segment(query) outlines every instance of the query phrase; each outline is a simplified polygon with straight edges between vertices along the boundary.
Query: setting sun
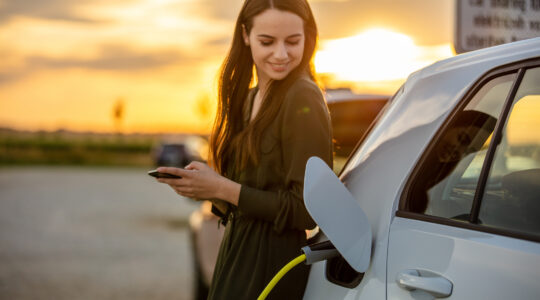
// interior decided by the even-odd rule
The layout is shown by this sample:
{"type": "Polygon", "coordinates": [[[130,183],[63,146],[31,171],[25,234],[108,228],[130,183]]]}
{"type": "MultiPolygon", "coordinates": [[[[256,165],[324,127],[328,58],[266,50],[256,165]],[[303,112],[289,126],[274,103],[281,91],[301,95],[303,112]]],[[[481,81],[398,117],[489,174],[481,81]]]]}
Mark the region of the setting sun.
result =
{"type": "Polygon", "coordinates": [[[371,82],[404,79],[412,72],[440,59],[452,56],[452,50],[449,44],[445,45],[424,47],[416,45],[409,36],[388,30],[377,28],[368,30],[351,37],[332,40],[322,41],[321,46],[315,57],[315,65],[318,73],[329,74],[339,81],[356,81],[371,82]]]}

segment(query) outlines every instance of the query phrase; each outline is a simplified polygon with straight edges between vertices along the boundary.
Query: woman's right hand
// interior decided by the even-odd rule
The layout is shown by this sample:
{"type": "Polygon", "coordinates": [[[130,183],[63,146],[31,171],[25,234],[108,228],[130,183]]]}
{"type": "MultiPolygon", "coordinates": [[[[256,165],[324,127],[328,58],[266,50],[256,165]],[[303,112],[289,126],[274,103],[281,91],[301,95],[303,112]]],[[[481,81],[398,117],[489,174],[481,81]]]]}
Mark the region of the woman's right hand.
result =
{"type": "MultiPolygon", "coordinates": [[[[183,169],[171,167],[160,167],[156,170],[160,172],[168,173],[182,177],[181,179],[173,179],[159,178],[158,181],[169,185],[180,195],[191,198],[198,199],[212,199],[223,200],[237,206],[241,185],[220,175],[207,165],[201,162],[192,162],[183,169]]],[[[217,204],[222,207],[224,205],[217,204]]],[[[217,203],[220,201],[213,201],[217,203]]]]}

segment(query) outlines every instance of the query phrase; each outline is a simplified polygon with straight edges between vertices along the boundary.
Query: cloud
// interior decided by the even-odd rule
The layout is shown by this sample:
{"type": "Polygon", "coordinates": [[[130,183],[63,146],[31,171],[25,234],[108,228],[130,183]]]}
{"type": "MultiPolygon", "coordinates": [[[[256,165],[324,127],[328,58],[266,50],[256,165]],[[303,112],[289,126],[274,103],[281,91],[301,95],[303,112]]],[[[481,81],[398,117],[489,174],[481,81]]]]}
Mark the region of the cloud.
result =
{"type": "Polygon", "coordinates": [[[133,0],[117,0],[113,1],[93,0],[79,0],[77,1],[71,0],[14,0],[12,1],[3,1],[0,5],[0,24],[8,21],[12,18],[18,16],[23,16],[41,19],[61,20],[86,23],[101,23],[107,21],[101,19],[89,17],[77,12],[77,8],[85,4],[94,4],[112,2],[118,2],[122,3],[127,2],[133,2],[133,0]]]}
{"type": "Polygon", "coordinates": [[[199,4],[199,8],[201,13],[203,13],[209,17],[214,18],[226,20],[233,22],[235,22],[244,1],[234,0],[202,0],[199,4]]]}
{"type": "Polygon", "coordinates": [[[25,57],[23,66],[19,68],[7,70],[0,70],[0,85],[16,80],[20,79],[38,70],[52,70],[76,68],[92,70],[105,70],[110,71],[125,72],[145,70],[181,63],[186,64],[199,61],[201,57],[195,54],[189,55],[175,49],[159,49],[148,51],[138,51],[122,45],[105,45],[101,47],[100,54],[92,58],[82,58],[73,56],[64,58],[55,58],[44,56],[34,55],[25,57]]]}
{"type": "Polygon", "coordinates": [[[163,66],[164,65],[178,62],[187,59],[185,55],[175,50],[167,50],[167,49],[149,52],[138,52],[125,46],[107,45],[101,49],[102,54],[96,58],[90,59],[71,58],[63,59],[53,59],[42,57],[29,57],[27,61],[30,65],[44,67],[52,69],[59,68],[84,68],[102,70],[112,70],[119,71],[145,69],[163,66]]]}
{"type": "Polygon", "coordinates": [[[218,49],[221,49],[225,47],[229,46],[232,40],[232,37],[227,36],[225,37],[218,38],[212,39],[210,40],[205,43],[205,48],[206,46],[211,47],[218,47],[218,49]]]}

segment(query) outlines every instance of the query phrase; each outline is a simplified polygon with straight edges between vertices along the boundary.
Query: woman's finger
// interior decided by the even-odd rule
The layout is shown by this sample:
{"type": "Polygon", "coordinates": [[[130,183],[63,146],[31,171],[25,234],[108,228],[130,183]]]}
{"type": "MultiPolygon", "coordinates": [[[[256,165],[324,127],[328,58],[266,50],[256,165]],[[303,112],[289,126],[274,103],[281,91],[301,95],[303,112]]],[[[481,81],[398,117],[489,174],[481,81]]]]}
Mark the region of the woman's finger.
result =
{"type": "Polygon", "coordinates": [[[203,163],[198,161],[192,161],[192,162],[188,164],[185,168],[187,170],[200,170],[204,168],[207,165],[203,163]]]}
{"type": "Polygon", "coordinates": [[[194,198],[194,194],[178,188],[174,186],[170,185],[169,185],[174,192],[181,196],[192,198],[194,198]]]}
{"type": "Polygon", "coordinates": [[[187,192],[179,191],[175,189],[175,192],[179,195],[185,197],[191,198],[195,198],[195,195],[192,193],[187,192]]]}
{"type": "Polygon", "coordinates": [[[175,191],[182,193],[194,194],[194,189],[191,187],[174,186],[175,191]]]}
{"type": "Polygon", "coordinates": [[[194,161],[191,162],[187,165],[183,168],[185,169],[188,170],[193,170],[195,169],[193,165],[194,161]]]}
{"type": "Polygon", "coordinates": [[[157,178],[157,180],[158,182],[167,184],[173,186],[183,186],[187,185],[186,180],[182,178],[182,179],[164,178],[157,178]]]}
{"type": "Polygon", "coordinates": [[[170,167],[160,167],[156,169],[159,172],[166,173],[179,176],[183,178],[185,177],[189,177],[189,175],[191,171],[180,168],[170,167]]]}
{"type": "Polygon", "coordinates": [[[176,192],[178,195],[189,198],[194,198],[194,195],[193,194],[178,192],[176,192]]]}

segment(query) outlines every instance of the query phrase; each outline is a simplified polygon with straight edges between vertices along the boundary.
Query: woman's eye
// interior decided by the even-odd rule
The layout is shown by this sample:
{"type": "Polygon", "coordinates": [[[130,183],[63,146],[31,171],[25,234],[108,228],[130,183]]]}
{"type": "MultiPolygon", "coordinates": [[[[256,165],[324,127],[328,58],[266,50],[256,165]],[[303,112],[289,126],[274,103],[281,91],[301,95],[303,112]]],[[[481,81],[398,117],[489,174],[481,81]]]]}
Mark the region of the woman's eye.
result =
{"type": "MultiPolygon", "coordinates": [[[[275,42],[272,40],[261,40],[259,41],[262,46],[269,46],[273,44],[275,42]]],[[[286,44],[292,46],[298,45],[300,41],[298,40],[294,40],[292,41],[285,41],[286,44]]]]}

